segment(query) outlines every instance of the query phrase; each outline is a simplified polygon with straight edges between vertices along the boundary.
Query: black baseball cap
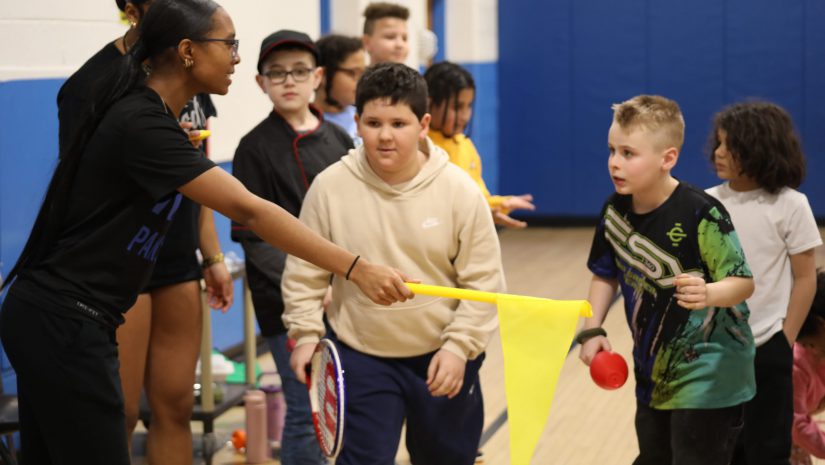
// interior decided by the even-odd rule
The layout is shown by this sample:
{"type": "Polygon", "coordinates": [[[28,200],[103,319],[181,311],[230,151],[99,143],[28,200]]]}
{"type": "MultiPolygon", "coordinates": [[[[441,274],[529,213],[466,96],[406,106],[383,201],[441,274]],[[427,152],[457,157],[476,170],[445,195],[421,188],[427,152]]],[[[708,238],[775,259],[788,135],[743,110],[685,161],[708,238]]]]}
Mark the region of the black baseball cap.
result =
{"type": "Polygon", "coordinates": [[[261,66],[268,55],[278,48],[287,45],[295,45],[304,48],[312,54],[316,62],[320,61],[320,55],[314,41],[306,34],[301,32],[290,30],[280,30],[269,35],[262,42],[257,67],[258,73],[262,72],[261,66]]]}

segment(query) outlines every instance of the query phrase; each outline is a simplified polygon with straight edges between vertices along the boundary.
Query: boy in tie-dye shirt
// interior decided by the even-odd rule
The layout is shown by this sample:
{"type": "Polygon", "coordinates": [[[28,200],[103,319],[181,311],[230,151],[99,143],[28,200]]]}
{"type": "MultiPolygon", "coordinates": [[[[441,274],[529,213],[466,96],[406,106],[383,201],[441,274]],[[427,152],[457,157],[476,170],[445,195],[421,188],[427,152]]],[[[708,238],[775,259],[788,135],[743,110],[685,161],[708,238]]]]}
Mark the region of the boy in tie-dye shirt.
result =
{"type": "Polygon", "coordinates": [[[588,365],[596,353],[611,347],[601,327],[617,287],[621,286],[627,321],[635,344],[633,352],[637,402],[636,429],[640,452],[633,465],[728,465],[742,423],[743,404],[755,394],[753,367],[754,343],[747,321],[749,313],[744,301],[753,291],[752,277],[729,216],[721,204],[701,190],[673,178],[669,173],[676,163],[683,140],[684,123],[677,103],[659,96],[639,96],[614,107],[614,120],[608,136],[609,157],[608,166],[616,191],[604,205],[587,264],[594,275],[589,296],[594,312],[578,339],[582,344],[580,356],[588,365]]]}

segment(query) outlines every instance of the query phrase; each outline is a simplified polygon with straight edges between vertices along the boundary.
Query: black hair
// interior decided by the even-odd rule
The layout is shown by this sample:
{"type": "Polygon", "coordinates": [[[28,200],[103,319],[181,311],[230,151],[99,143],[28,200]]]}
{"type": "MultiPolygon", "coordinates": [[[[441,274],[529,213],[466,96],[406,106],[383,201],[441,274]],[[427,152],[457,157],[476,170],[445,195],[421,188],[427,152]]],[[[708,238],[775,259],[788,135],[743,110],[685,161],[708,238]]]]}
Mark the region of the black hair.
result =
{"type": "MultiPolygon", "coordinates": [[[[430,109],[438,106],[444,103],[448,103],[453,99],[458,106],[458,96],[461,91],[465,89],[476,89],[473,77],[469,71],[457,64],[448,61],[444,61],[435,64],[429,67],[424,74],[424,78],[427,83],[430,101],[430,109]]],[[[445,104],[443,111],[442,120],[446,116],[447,108],[445,104]]]]}
{"type": "Polygon", "coordinates": [[[391,104],[395,105],[400,102],[407,104],[419,120],[427,113],[427,102],[428,96],[426,83],[423,77],[415,70],[403,64],[386,62],[368,67],[363,76],[359,79],[356,90],[356,112],[360,117],[367,102],[380,99],[389,99],[391,104]]]}
{"type": "Polygon", "coordinates": [[[825,270],[821,269],[817,271],[816,284],[816,293],[809,312],[800,330],[797,338],[800,339],[804,338],[821,337],[822,329],[825,325],[825,270]]]}
{"type": "Polygon", "coordinates": [[[752,101],[729,106],[714,116],[713,129],[708,142],[709,157],[712,164],[715,158],[714,150],[720,146],[719,133],[720,129],[726,133],[726,146],[731,155],[738,163],[743,174],[751,178],[761,187],[774,194],[784,187],[798,188],[805,176],[806,165],[801,143],[795,131],[792,119],[786,111],[777,105],[768,102],[752,101]]]}
{"type": "Polygon", "coordinates": [[[96,82],[90,101],[82,111],[75,132],[69,135],[67,147],[56,167],[28,239],[20,256],[3,283],[3,287],[12,281],[14,277],[30,266],[35,266],[46,256],[63,229],[64,214],[67,210],[73,183],[87,145],[106,112],[113,104],[139,86],[144,85],[146,73],[142,64],[148,60],[150,64],[160,64],[184,38],[204,37],[212,29],[212,16],[220,6],[211,0],[156,0],[148,10],[140,24],[140,36],[131,49],[96,82]]]}
{"type": "Polygon", "coordinates": [[[410,14],[409,9],[402,5],[386,2],[374,2],[367,6],[363,14],[365,20],[363,30],[364,35],[372,35],[376,21],[385,18],[394,18],[406,21],[410,14]]]}
{"type": "Polygon", "coordinates": [[[333,34],[323,37],[316,42],[320,56],[320,61],[318,65],[324,68],[325,83],[324,86],[325,102],[329,105],[337,107],[342,105],[331,97],[331,93],[333,80],[335,75],[338,71],[341,64],[354,53],[363,49],[363,42],[359,38],[333,34]]]}
{"type": "Polygon", "coordinates": [[[139,7],[148,2],[150,0],[115,0],[116,4],[120,11],[125,11],[125,8],[128,3],[131,3],[139,7]]]}

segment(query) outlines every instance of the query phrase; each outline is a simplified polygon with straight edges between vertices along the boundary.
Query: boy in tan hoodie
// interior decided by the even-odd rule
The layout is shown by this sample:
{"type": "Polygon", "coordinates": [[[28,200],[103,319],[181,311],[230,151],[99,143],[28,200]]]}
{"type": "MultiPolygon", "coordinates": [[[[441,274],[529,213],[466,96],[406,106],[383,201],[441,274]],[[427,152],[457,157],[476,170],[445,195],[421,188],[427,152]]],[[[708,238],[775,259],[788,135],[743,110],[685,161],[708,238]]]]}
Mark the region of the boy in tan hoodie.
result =
{"type": "MultiPolygon", "coordinates": [[[[495,292],[503,291],[503,277],[498,240],[486,202],[470,177],[450,162],[447,154],[428,139],[427,86],[418,72],[400,64],[386,63],[369,68],[358,84],[356,95],[357,125],[364,144],[317,176],[306,196],[299,218],[321,235],[373,261],[390,263],[431,284],[495,292]]],[[[405,419],[407,427],[406,443],[413,463],[440,464],[474,464],[483,424],[483,406],[478,376],[486,344],[497,325],[495,309],[491,304],[426,297],[384,308],[360,297],[350,281],[333,279],[333,299],[326,311],[332,334],[327,335],[337,341],[345,373],[347,401],[346,439],[336,464],[393,463],[405,419]]],[[[291,255],[287,261],[282,287],[285,306],[284,321],[296,346],[290,364],[300,380],[318,340],[325,335],[322,302],[331,274],[291,255]]]]}

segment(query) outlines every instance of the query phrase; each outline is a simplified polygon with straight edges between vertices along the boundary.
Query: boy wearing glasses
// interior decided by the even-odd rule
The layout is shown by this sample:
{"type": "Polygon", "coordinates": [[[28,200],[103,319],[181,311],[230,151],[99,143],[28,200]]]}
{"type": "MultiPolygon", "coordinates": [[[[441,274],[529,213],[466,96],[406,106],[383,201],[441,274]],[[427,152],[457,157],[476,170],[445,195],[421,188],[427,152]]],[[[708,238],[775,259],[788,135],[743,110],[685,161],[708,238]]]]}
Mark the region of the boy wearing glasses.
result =
{"type": "MultiPolygon", "coordinates": [[[[233,160],[233,174],[253,193],[280,206],[295,216],[299,214],[305,194],[315,176],[353,148],[352,140],[343,129],[324,120],[322,112],[309,104],[314,92],[321,82],[323,71],[318,67],[319,53],[313,41],[304,33],[281,29],[262,41],[255,80],[273,104],[273,112],[241,139],[233,160]]],[[[281,377],[287,408],[281,453],[281,464],[327,464],[316,441],[310,413],[306,387],[298,381],[290,368],[286,331],[281,320],[284,306],[281,293],[281,281],[286,255],[264,242],[246,227],[232,222],[232,239],[242,244],[246,257],[246,272],[258,322],[263,336],[267,341],[281,377]]]]}

